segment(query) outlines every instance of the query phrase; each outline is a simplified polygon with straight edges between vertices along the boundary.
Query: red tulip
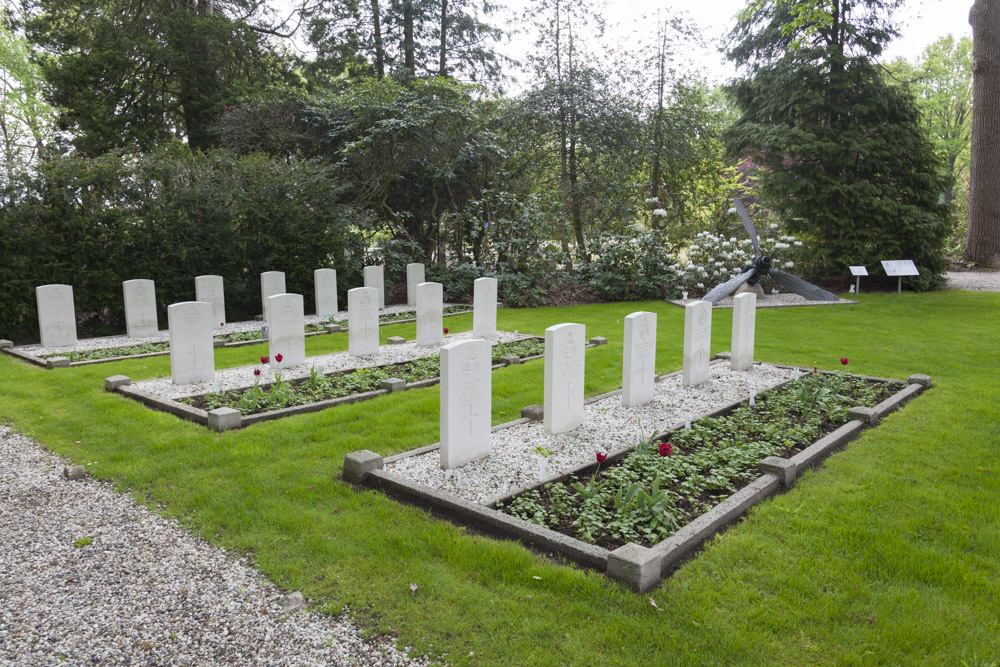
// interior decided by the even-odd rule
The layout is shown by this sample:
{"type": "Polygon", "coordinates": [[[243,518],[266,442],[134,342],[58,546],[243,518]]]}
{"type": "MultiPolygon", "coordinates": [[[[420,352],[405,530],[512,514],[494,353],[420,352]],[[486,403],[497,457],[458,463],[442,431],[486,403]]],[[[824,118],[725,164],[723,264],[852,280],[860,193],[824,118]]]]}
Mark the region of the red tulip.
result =
{"type": "Polygon", "coordinates": [[[443,330],[443,332],[444,334],[448,334],[449,330],[446,326],[443,330]]]}
{"type": "Polygon", "coordinates": [[[660,455],[664,457],[669,456],[672,452],[672,444],[668,442],[661,442],[659,445],[659,451],[660,455]]]}
{"type": "Polygon", "coordinates": [[[284,357],[279,353],[275,355],[275,358],[276,362],[280,363],[284,357]]]}
{"type": "Polygon", "coordinates": [[[260,362],[263,364],[268,364],[269,362],[269,357],[267,356],[261,356],[260,358],[260,362]]]}
{"type": "Polygon", "coordinates": [[[603,452],[599,451],[597,452],[596,453],[596,459],[598,463],[602,463],[606,461],[607,457],[607,454],[603,452]]]}
{"type": "Polygon", "coordinates": [[[254,375],[257,376],[261,375],[261,369],[254,369],[254,375]]]}
{"type": "Polygon", "coordinates": [[[814,366],[814,373],[818,373],[818,367],[816,366],[814,366]]]}
{"type": "Polygon", "coordinates": [[[224,327],[225,326],[224,322],[220,322],[220,327],[224,327]]]}
{"type": "Polygon", "coordinates": [[[849,363],[849,359],[845,357],[844,357],[840,359],[840,361],[842,365],[846,365],[849,363]]]}

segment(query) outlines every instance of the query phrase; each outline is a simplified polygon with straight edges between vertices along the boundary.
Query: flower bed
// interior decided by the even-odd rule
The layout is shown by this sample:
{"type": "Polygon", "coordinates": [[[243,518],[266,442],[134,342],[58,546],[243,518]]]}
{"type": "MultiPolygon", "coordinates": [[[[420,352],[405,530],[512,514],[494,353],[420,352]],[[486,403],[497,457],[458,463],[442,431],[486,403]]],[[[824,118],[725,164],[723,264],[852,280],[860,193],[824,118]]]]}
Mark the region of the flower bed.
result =
{"type": "Polygon", "coordinates": [[[521,494],[498,505],[497,509],[580,540],[612,550],[631,542],[650,547],[757,478],[759,463],[770,456],[792,456],[849,421],[847,411],[854,406],[873,407],[899,389],[898,384],[845,375],[810,375],[775,390],[768,391],[755,398],[755,406],[745,404],[722,417],[700,419],[689,427],[669,433],[668,440],[649,440],[638,444],[634,450],[613,464],[601,464],[607,454],[597,451],[598,464],[592,474],[584,472],[521,494]]]}
{"type": "MultiPolygon", "coordinates": [[[[178,399],[182,403],[207,411],[222,407],[236,409],[243,415],[256,414],[374,391],[380,388],[383,380],[398,378],[409,384],[438,377],[440,373],[440,354],[434,354],[426,357],[389,365],[364,368],[336,373],[324,377],[314,368],[309,377],[291,381],[282,381],[279,375],[274,382],[264,385],[255,384],[249,388],[224,392],[217,392],[178,399]]],[[[544,339],[534,338],[496,345],[493,349],[493,362],[497,364],[502,356],[533,357],[544,353],[544,339]]]]}

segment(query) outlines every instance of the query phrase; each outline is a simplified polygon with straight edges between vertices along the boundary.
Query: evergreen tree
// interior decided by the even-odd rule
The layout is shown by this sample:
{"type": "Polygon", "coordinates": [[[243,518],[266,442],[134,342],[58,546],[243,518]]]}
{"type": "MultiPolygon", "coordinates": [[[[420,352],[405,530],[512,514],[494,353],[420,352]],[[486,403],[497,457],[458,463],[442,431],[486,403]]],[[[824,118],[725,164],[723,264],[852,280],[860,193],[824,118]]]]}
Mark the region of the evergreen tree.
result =
{"type": "Polygon", "coordinates": [[[790,230],[811,240],[816,272],[844,275],[849,264],[864,264],[874,269],[882,259],[914,259],[922,275],[913,285],[928,289],[937,284],[946,265],[942,248],[948,231],[947,206],[940,201],[947,187],[938,159],[920,124],[920,114],[910,93],[888,83],[874,60],[896,34],[890,16],[901,0],[755,0],[742,12],[730,38],[729,58],[746,69],[746,76],[729,87],[742,115],[726,134],[727,151],[733,159],[747,157],[760,166],[759,182],[767,202],[787,220],[790,230]]]}

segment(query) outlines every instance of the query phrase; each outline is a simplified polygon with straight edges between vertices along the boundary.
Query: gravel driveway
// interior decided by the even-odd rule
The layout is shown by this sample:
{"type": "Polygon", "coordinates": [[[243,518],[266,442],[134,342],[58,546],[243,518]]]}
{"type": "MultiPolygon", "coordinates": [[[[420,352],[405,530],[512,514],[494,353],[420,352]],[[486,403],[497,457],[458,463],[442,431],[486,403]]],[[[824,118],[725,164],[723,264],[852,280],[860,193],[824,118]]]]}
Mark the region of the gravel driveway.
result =
{"type": "Polygon", "coordinates": [[[1000,271],[993,272],[981,271],[964,271],[960,272],[945,272],[946,284],[946,288],[951,289],[962,289],[972,291],[1000,291],[1000,271]]]}
{"type": "Polygon", "coordinates": [[[90,479],[66,481],[61,474],[65,462],[27,438],[0,424],[0,665],[68,665],[426,665],[426,659],[410,660],[386,641],[361,639],[360,630],[345,616],[333,617],[307,611],[284,615],[277,602],[285,593],[244,562],[180,529],[177,525],[137,504],[130,495],[115,493],[110,485],[90,479]]]}

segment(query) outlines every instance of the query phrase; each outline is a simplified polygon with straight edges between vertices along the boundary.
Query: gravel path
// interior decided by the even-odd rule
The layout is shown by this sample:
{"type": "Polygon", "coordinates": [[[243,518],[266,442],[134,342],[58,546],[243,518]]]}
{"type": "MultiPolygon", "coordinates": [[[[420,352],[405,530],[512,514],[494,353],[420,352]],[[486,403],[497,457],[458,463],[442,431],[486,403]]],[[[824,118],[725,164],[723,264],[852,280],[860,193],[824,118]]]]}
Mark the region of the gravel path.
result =
{"type": "Polygon", "coordinates": [[[973,271],[963,272],[945,272],[946,283],[946,287],[950,289],[961,289],[973,291],[1000,291],[1000,271],[991,272],[983,271],[973,271]]]}
{"type": "Polygon", "coordinates": [[[104,483],[89,479],[69,482],[60,475],[65,462],[9,428],[0,425],[0,664],[32,666],[56,664],[227,665],[427,665],[426,658],[410,659],[385,640],[366,640],[346,616],[332,617],[308,611],[284,615],[277,603],[283,592],[242,561],[198,539],[104,483]],[[88,537],[92,544],[73,546],[88,537]]]}
{"type": "MultiPolygon", "coordinates": [[[[857,302],[841,298],[836,301],[810,301],[800,295],[792,293],[766,293],[763,298],[758,297],[756,308],[769,308],[795,306],[826,306],[852,304],[857,302]]],[[[735,297],[730,296],[721,299],[713,305],[713,309],[732,309],[735,297]]],[[[690,298],[686,301],[678,299],[669,302],[676,305],[683,306],[697,299],[690,298]]]]}
{"type": "Polygon", "coordinates": [[[680,373],[665,377],[655,384],[653,401],[635,408],[622,408],[620,395],[614,395],[584,406],[583,425],[568,433],[556,435],[546,432],[540,422],[530,422],[495,431],[491,439],[491,452],[487,457],[447,471],[440,469],[440,452],[436,451],[399,460],[386,466],[387,471],[474,502],[484,503],[516,489],[560,474],[581,464],[593,462],[597,451],[613,452],[635,444],[641,428],[645,437],[683,425],[688,421],[737,400],[748,398],[751,390],[760,392],[793,377],[794,370],[758,363],[748,372],[732,372],[728,361],[712,364],[710,380],[693,387],[682,387],[680,373]],[[552,453],[540,454],[539,447],[552,453]]]}

